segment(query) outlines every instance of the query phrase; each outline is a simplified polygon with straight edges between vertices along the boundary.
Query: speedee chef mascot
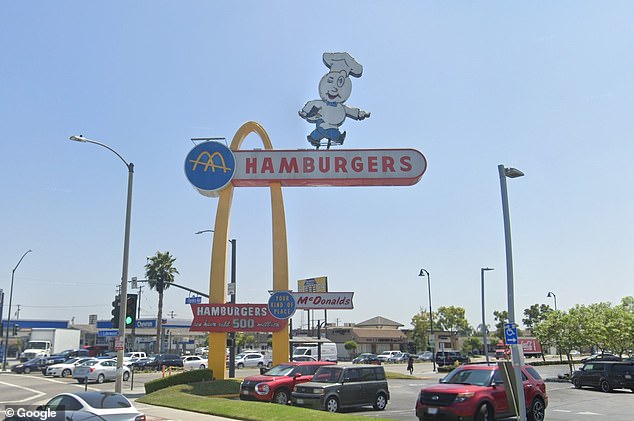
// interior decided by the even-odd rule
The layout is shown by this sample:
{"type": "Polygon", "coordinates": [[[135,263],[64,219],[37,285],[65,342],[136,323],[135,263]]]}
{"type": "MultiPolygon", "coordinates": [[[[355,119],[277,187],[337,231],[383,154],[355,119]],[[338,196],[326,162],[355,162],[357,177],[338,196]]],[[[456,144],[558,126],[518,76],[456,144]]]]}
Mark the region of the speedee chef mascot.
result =
{"type": "Polygon", "coordinates": [[[299,115],[307,121],[316,124],[316,128],[307,138],[308,142],[318,149],[321,145],[321,139],[328,139],[327,147],[343,144],[347,132],[340,132],[339,128],[344,122],[347,116],[356,120],[362,120],[370,117],[370,113],[344,104],[350,96],[352,88],[351,76],[359,78],[362,74],[363,67],[345,51],[341,53],[323,53],[323,62],[329,69],[329,73],[322,77],[319,84],[319,92],[321,100],[311,100],[299,111],[299,115]]]}

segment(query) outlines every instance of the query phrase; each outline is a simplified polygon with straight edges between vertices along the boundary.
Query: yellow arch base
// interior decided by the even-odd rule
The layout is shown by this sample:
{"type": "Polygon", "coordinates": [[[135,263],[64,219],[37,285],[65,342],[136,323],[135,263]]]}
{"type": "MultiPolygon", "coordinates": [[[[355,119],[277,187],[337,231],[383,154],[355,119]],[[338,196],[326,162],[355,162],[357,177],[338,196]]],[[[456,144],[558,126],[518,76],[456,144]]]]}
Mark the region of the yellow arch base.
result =
{"type": "MultiPolygon", "coordinates": [[[[226,303],[227,244],[229,240],[229,227],[230,213],[234,187],[230,185],[220,192],[214,230],[211,263],[209,295],[209,303],[226,303]]],[[[270,185],[272,212],[273,260],[273,290],[289,290],[287,243],[287,236],[281,183],[273,181],[270,185]]],[[[209,333],[209,367],[213,371],[215,379],[226,379],[226,347],[227,333],[209,333]]],[[[234,136],[230,146],[230,150],[239,150],[247,135],[254,132],[260,136],[265,149],[272,151],[273,147],[268,135],[261,125],[255,122],[247,122],[240,127],[234,136]]],[[[288,324],[285,329],[273,333],[272,337],[273,353],[273,365],[278,364],[289,360],[289,329],[288,324]]]]}

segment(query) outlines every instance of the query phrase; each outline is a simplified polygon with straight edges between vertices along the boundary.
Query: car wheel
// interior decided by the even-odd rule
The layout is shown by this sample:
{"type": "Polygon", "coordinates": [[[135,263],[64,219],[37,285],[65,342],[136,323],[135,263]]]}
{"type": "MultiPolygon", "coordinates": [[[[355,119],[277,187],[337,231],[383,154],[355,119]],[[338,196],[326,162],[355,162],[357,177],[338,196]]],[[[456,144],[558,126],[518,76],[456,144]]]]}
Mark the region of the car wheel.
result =
{"type": "Polygon", "coordinates": [[[289,401],[289,396],[287,391],[282,389],[277,391],[276,391],[274,395],[273,400],[274,403],[286,405],[289,401]]]}
{"type": "Polygon", "coordinates": [[[203,364],[201,364],[199,368],[200,369],[204,369],[207,367],[203,364]]]}
{"type": "Polygon", "coordinates": [[[61,373],[61,377],[65,378],[69,376],[70,374],[71,376],[71,371],[68,369],[64,369],[61,373]]]}
{"type": "Polygon", "coordinates": [[[104,382],[105,378],[106,377],[102,374],[99,374],[97,378],[97,383],[102,384],[104,382]]]}
{"type": "Polygon", "coordinates": [[[541,398],[535,398],[532,403],[530,407],[528,412],[527,417],[529,421],[543,421],[545,417],[545,405],[541,398]]]}
{"type": "Polygon", "coordinates": [[[24,369],[24,373],[27,374],[29,374],[31,371],[30,367],[25,367],[24,369]]]}
{"type": "Polygon", "coordinates": [[[373,408],[376,410],[383,410],[386,408],[387,404],[387,397],[383,393],[379,393],[376,397],[375,399],[375,403],[373,404],[373,408]]]}
{"type": "Polygon", "coordinates": [[[240,369],[244,368],[244,364],[242,363],[238,363],[237,366],[238,369],[240,369]]]}
{"type": "Polygon", "coordinates": [[[80,378],[79,378],[77,379],[76,379],[78,383],[82,384],[84,383],[84,379],[80,378]]]}
{"type": "Polygon", "coordinates": [[[600,384],[600,388],[602,392],[611,392],[612,389],[608,381],[606,380],[602,380],[600,384]]]}
{"type": "Polygon", "coordinates": [[[130,377],[130,373],[126,371],[124,371],[123,374],[123,381],[128,381],[129,377],[130,377]]]}
{"type": "Polygon", "coordinates": [[[326,400],[325,405],[325,410],[329,412],[337,412],[339,409],[339,403],[337,398],[335,397],[330,397],[326,400]]]}
{"type": "Polygon", "coordinates": [[[259,362],[257,365],[258,368],[261,368],[265,365],[261,362],[259,362]]]}
{"type": "Polygon", "coordinates": [[[492,408],[487,404],[482,404],[478,409],[474,417],[474,421],[494,421],[494,413],[492,408]]]}
{"type": "Polygon", "coordinates": [[[573,386],[578,389],[580,389],[582,387],[580,379],[578,377],[573,379],[573,386]]]}

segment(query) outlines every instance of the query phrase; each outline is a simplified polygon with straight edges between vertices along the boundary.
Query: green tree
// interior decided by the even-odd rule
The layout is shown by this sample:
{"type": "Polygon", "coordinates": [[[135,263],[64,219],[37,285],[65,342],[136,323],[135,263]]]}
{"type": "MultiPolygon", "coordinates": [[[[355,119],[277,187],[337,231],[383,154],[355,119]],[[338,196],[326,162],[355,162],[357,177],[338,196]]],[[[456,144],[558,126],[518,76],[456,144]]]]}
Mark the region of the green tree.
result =
{"type": "Polygon", "coordinates": [[[163,294],[165,289],[169,288],[170,284],[174,282],[175,275],[180,274],[174,265],[176,258],[172,256],[169,252],[163,252],[157,251],[155,256],[150,257],[145,267],[145,275],[151,289],[155,289],[159,294],[158,305],[156,343],[156,352],[160,354],[161,346],[161,335],[163,308],[163,294]]]}
{"type": "Polygon", "coordinates": [[[546,319],[547,314],[553,310],[549,305],[545,304],[534,304],[529,308],[524,310],[524,314],[525,318],[522,319],[523,325],[530,329],[531,329],[538,323],[546,319]]]}
{"type": "Polygon", "coordinates": [[[356,355],[357,345],[357,343],[353,340],[349,340],[344,343],[344,347],[348,352],[348,353],[352,355],[356,355]]]}
{"type": "Polygon", "coordinates": [[[476,337],[470,337],[464,341],[462,347],[462,352],[467,355],[473,351],[475,350],[479,350],[483,349],[483,343],[481,339],[476,337]]]}
{"type": "MultiPolygon", "coordinates": [[[[429,312],[425,308],[421,308],[420,312],[416,314],[412,318],[411,323],[413,327],[411,334],[411,340],[415,345],[417,350],[427,350],[427,346],[429,342],[430,328],[430,323],[429,312]]],[[[433,318],[433,312],[432,315],[433,318]]]]}
{"type": "Polygon", "coordinates": [[[495,311],[493,312],[495,320],[495,325],[496,329],[495,331],[495,335],[498,339],[503,340],[505,339],[504,328],[504,324],[508,322],[508,311],[504,310],[502,311],[495,311]]]}
{"type": "Polygon", "coordinates": [[[441,330],[444,330],[450,332],[454,335],[458,334],[463,335],[469,335],[473,330],[466,318],[465,313],[465,309],[461,307],[450,306],[448,307],[443,306],[438,309],[437,316],[437,323],[441,330]]]}

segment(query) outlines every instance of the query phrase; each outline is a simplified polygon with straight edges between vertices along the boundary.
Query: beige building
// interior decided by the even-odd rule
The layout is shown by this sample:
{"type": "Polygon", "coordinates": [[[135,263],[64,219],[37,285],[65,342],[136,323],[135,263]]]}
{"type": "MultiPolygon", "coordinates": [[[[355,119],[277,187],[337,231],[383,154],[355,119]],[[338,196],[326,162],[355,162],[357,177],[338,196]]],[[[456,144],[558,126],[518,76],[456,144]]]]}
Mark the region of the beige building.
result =
{"type": "Polygon", "coordinates": [[[345,342],[350,341],[354,341],[357,345],[356,354],[367,352],[377,354],[389,350],[403,350],[407,348],[408,338],[400,329],[403,325],[399,323],[383,317],[378,316],[357,324],[342,326],[329,326],[327,332],[327,338],[336,343],[338,351],[338,356],[343,357],[350,356],[348,352],[344,347],[345,342]]]}

